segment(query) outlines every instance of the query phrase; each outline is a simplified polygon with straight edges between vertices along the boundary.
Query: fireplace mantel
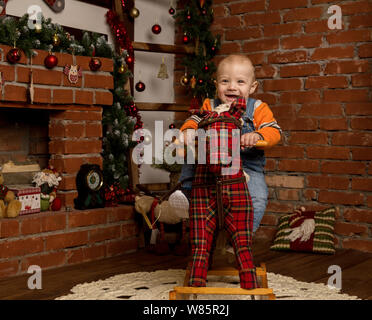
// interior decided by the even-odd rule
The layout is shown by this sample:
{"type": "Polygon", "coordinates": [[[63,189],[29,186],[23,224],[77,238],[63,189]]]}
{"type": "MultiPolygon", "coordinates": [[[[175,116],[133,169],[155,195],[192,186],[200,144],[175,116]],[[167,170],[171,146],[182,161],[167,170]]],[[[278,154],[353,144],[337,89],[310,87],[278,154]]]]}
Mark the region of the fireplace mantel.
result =
{"type": "Polygon", "coordinates": [[[114,87],[113,73],[113,60],[106,58],[99,58],[102,63],[101,68],[95,72],[91,71],[89,65],[91,57],[78,56],[62,53],[55,53],[58,59],[58,65],[52,69],[47,69],[44,64],[44,59],[50,53],[40,50],[35,50],[37,55],[30,59],[22,53],[22,58],[18,63],[14,64],[9,63],[6,58],[8,51],[12,49],[10,46],[0,45],[0,70],[4,80],[0,94],[0,115],[5,108],[17,109],[17,111],[37,109],[48,112],[49,122],[44,125],[48,127],[48,142],[49,164],[62,174],[62,180],[58,189],[58,196],[62,199],[62,208],[74,208],[73,200],[77,195],[75,181],[76,175],[81,165],[85,163],[97,164],[102,167],[102,112],[104,107],[112,106],[113,101],[112,91],[114,87]],[[81,67],[82,75],[76,84],[71,83],[63,71],[66,65],[77,65],[81,67]],[[29,98],[30,78],[31,68],[33,76],[34,98],[32,104],[29,98]]]}
{"type": "Polygon", "coordinates": [[[58,59],[58,65],[52,69],[47,69],[44,64],[44,59],[50,53],[40,50],[35,50],[37,55],[32,58],[32,62],[22,52],[22,58],[19,63],[13,64],[7,62],[6,53],[13,48],[4,45],[0,45],[0,71],[3,75],[3,89],[0,96],[1,107],[10,107],[66,110],[73,108],[72,105],[77,109],[86,106],[107,106],[112,105],[113,100],[111,90],[114,86],[113,78],[111,74],[113,70],[113,63],[112,59],[104,58],[100,58],[102,65],[99,71],[94,72],[89,69],[89,63],[92,57],[78,56],[62,53],[54,53],[58,59]],[[82,75],[76,84],[71,83],[63,72],[66,65],[79,65],[82,71],[82,75]],[[30,85],[30,73],[31,69],[33,73],[34,99],[32,105],[28,96],[28,92],[30,85]],[[9,102],[9,104],[4,104],[4,102],[9,102]]]}

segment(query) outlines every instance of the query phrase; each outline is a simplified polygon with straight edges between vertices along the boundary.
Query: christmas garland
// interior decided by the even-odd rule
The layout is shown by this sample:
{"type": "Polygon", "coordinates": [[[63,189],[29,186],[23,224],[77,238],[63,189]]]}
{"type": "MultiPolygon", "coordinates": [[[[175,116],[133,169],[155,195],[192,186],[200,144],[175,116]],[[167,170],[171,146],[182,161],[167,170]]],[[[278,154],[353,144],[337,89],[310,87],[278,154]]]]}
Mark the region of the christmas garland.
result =
{"type": "Polygon", "coordinates": [[[134,129],[143,127],[141,118],[130,94],[124,87],[128,79],[132,74],[127,65],[133,62],[133,49],[129,38],[123,25],[119,23],[114,13],[109,10],[107,17],[109,24],[116,31],[114,35],[120,48],[119,53],[116,53],[112,46],[108,44],[104,36],[94,33],[84,32],[82,40],[78,41],[58,24],[53,24],[50,19],[41,18],[41,26],[37,28],[30,28],[28,24],[29,18],[27,13],[19,19],[5,16],[0,17],[0,43],[22,50],[26,56],[30,58],[36,54],[35,49],[79,55],[109,58],[113,59],[114,69],[113,73],[114,87],[111,91],[113,95],[113,104],[111,108],[103,108],[103,172],[107,190],[106,195],[107,200],[114,200],[126,193],[130,193],[128,172],[129,150],[137,144],[131,138],[134,129]]]}

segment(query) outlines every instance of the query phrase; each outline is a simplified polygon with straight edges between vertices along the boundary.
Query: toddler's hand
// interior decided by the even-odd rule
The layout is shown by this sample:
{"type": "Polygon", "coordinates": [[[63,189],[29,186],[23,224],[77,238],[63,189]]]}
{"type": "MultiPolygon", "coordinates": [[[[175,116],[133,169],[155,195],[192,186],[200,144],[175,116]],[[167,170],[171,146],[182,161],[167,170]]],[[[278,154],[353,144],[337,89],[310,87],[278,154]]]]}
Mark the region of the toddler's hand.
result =
{"type": "Polygon", "coordinates": [[[241,148],[242,149],[243,149],[247,147],[253,147],[257,142],[257,141],[262,139],[260,135],[258,133],[252,132],[251,133],[247,133],[241,136],[241,142],[240,140],[241,148]]]}

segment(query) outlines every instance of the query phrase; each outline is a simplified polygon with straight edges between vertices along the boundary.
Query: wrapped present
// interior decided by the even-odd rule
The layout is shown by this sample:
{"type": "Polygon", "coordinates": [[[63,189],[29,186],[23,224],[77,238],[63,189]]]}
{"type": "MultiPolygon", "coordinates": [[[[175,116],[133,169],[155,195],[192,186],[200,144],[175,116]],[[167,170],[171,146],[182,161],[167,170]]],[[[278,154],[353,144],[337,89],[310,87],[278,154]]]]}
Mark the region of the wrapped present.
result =
{"type": "Polygon", "coordinates": [[[22,205],[19,215],[23,215],[27,214],[36,213],[40,212],[40,193],[41,191],[39,187],[35,187],[31,185],[9,185],[8,188],[12,191],[13,191],[16,197],[16,199],[20,201],[22,205]]]}

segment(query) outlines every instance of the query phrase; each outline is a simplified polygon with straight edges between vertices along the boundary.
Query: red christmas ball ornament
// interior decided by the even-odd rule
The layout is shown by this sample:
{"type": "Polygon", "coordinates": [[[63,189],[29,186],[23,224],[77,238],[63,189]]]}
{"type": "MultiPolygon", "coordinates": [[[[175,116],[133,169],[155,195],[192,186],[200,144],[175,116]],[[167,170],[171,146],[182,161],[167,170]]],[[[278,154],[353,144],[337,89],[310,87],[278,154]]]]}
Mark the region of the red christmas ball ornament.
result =
{"type": "Polygon", "coordinates": [[[155,34],[160,34],[161,30],[161,26],[158,24],[156,24],[152,26],[152,32],[155,34]]]}
{"type": "Polygon", "coordinates": [[[140,81],[136,83],[135,88],[138,92],[143,92],[145,89],[145,84],[142,82],[140,81]]]}
{"type": "Polygon", "coordinates": [[[191,15],[189,13],[186,17],[187,20],[191,20],[191,15]]]}
{"type": "Polygon", "coordinates": [[[202,80],[204,79],[199,79],[198,82],[199,85],[202,85],[204,81],[202,80]]]}
{"type": "Polygon", "coordinates": [[[209,70],[208,64],[207,66],[206,64],[203,68],[204,73],[205,72],[208,72],[209,70]]]}
{"type": "Polygon", "coordinates": [[[184,34],[183,37],[183,43],[185,44],[189,43],[190,39],[188,35],[186,34],[184,34]]]}
{"type": "Polygon", "coordinates": [[[8,62],[13,63],[13,64],[19,62],[21,58],[21,50],[17,48],[14,48],[8,51],[6,58],[7,57],[8,62]]]}
{"type": "Polygon", "coordinates": [[[101,59],[96,58],[92,58],[89,63],[90,70],[93,71],[98,71],[100,68],[102,64],[100,60],[101,59]]]}
{"type": "Polygon", "coordinates": [[[174,129],[176,127],[175,124],[170,124],[169,127],[169,129],[174,129]]]}
{"type": "Polygon", "coordinates": [[[58,59],[55,55],[51,54],[48,54],[44,60],[44,65],[49,69],[51,69],[55,67],[58,63],[58,59]]]}
{"type": "Polygon", "coordinates": [[[129,65],[133,63],[133,61],[134,61],[132,56],[127,56],[125,59],[125,60],[128,66],[129,65]]]}
{"type": "Polygon", "coordinates": [[[175,10],[172,6],[169,10],[169,14],[172,15],[176,14],[175,13],[175,10]]]}

